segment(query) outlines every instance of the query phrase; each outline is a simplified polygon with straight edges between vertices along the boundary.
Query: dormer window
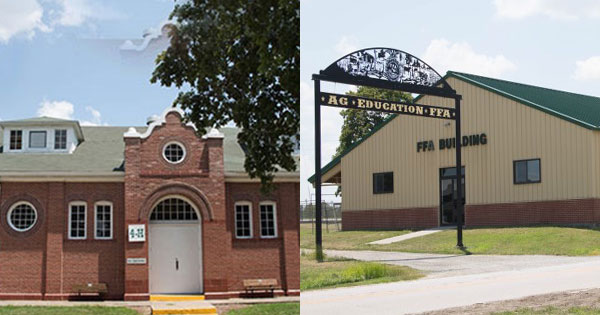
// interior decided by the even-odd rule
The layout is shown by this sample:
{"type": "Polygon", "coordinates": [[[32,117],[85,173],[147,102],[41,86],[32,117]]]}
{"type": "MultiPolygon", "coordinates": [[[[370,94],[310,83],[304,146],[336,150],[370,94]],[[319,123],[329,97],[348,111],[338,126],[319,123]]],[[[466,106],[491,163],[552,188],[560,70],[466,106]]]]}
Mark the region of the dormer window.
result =
{"type": "Polygon", "coordinates": [[[67,130],[65,129],[56,129],[55,132],[55,136],[54,149],[61,150],[65,150],[67,147],[67,130]]]}
{"type": "Polygon", "coordinates": [[[29,134],[29,148],[46,148],[46,131],[30,131],[29,134]]]}
{"type": "Polygon", "coordinates": [[[10,150],[21,150],[22,148],[22,130],[11,130],[10,133],[10,150]]]}

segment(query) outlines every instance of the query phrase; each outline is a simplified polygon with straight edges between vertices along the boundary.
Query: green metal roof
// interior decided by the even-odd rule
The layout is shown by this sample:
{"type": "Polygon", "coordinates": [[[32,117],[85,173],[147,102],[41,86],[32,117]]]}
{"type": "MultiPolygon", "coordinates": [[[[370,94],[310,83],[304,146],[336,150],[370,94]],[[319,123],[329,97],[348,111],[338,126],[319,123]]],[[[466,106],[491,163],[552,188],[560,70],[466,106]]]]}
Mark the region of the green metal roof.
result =
{"type": "MultiPolygon", "coordinates": [[[[496,94],[506,97],[524,105],[532,107],[547,113],[589,129],[596,130],[600,130],[600,97],[589,96],[530,85],[470,74],[452,71],[448,71],[444,78],[453,77],[479,87],[496,94]]],[[[330,170],[340,162],[342,157],[346,155],[380,129],[386,125],[398,115],[392,114],[387,119],[377,126],[368,134],[348,148],[337,157],[321,168],[322,175],[330,170]]],[[[308,182],[314,183],[314,174],[308,178],[308,182]]],[[[418,101],[423,95],[419,95],[414,101],[418,101]]]]}
{"type": "Polygon", "coordinates": [[[503,80],[491,78],[464,73],[449,71],[446,77],[454,77],[492,92],[506,97],[520,103],[543,111],[547,113],[577,124],[589,129],[600,130],[600,97],[596,97],[551,89],[503,80]]]}
{"type": "MultiPolygon", "coordinates": [[[[97,127],[81,127],[85,138],[84,142],[80,143],[72,154],[58,153],[0,153],[0,172],[6,172],[26,174],[47,173],[80,173],[93,175],[99,173],[106,174],[123,172],[124,154],[125,143],[122,136],[130,127],[112,127],[101,126],[97,127]]],[[[244,167],[245,154],[237,141],[238,128],[232,127],[224,127],[218,130],[224,134],[223,146],[224,152],[224,167],[226,172],[246,174],[244,167]]],[[[142,133],[146,131],[147,127],[135,127],[138,132],[142,133]]],[[[289,174],[296,174],[297,172],[280,171],[278,175],[289,174]]],[[[2,147],[2,134],[0,130],[0,147],[2,147]]]]}

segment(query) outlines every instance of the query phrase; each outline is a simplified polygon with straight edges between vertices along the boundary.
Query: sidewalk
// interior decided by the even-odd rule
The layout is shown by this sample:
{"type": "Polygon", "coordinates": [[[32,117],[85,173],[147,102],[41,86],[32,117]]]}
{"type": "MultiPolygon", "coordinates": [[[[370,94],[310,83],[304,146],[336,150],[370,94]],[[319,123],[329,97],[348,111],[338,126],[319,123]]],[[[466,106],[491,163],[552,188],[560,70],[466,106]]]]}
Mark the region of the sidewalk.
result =
{"type": "Polygon", "coordinates": [[[402,235],[384,239],[379,240],[368,243],[368,244],[379,245],[389,244],[406,240],[427,235],[436,233],[442,231],[451,229],[455,229],[457,227],[449,226],[444,226],[442,227],[438,227],[424,230],[410,233],[402,235]]]}

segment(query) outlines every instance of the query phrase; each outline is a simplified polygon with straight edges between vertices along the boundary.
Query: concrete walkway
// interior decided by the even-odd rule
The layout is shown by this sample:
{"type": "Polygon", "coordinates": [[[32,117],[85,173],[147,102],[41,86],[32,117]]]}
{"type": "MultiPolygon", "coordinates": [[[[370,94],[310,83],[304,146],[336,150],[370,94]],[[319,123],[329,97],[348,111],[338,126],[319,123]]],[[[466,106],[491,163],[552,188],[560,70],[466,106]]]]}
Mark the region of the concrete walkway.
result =
{"type": "Polygon", "coordinates": [[[479,274],[492,272],[522,270],[526,269],[586,262],[596,262],[600,263],[600,256],[582,256],[578,257],[568,256],[533,255],[453,255],[395,252],[369,251],[356,251],[326,250],[325,253],[329,256],[335,256],[349,258],[359,260],[380,262],[388,264],[401,265],[408,266],[423,271],[427,273],[427,278],[437,278],[461,275],[479,274]]]}
{"type": "Polygon", "coordinates": [[[389,244],[406,240],[427,235],[436,233],[442,231],[457,228],[450,226],[443,227],[439,227],[423,230],[402,235],[384,239],[375,241],[369,243],[367,244],[382,245],[389,244]]]}
{"type": "MultiPolygon", "coordinates": [[[[600,258],[592,261],[526,269],[456,276],[343,288],[302,292],[301,301],[301,314],[319,315],[354,314],[376,314],[380,315],[417,313],[488,302],[514,299],[529,296],[563,291],[596,288],[600,287],[600,258]]],[[[524,261],[529,258],[520,256],[524,261]]]]}

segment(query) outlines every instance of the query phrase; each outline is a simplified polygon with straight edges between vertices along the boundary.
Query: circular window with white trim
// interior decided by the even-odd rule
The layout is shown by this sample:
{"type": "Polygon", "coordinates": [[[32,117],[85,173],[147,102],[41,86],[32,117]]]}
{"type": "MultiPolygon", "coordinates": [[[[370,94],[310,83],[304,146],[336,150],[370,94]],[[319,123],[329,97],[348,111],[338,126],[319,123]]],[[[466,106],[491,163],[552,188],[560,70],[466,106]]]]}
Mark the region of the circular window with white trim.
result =
{"type": "Polygon", "coordinates": [[[7,214],[7,221],[10,227],[14,230],[18,232],[25,232],[29,230],[34,226],[37,221],[37,212],[33,205],[27,202],[19,202],[12,206],[9,210],[7,214]]]}
{"type": "Polygon", "coordinates": [[[169,142],[164,146],[163,151],[163,156],[166,161],[172,164],[176,164],[180,163],[185,159],[186,153],[185,147],[180,143],[178,142],[169,142]]]}

